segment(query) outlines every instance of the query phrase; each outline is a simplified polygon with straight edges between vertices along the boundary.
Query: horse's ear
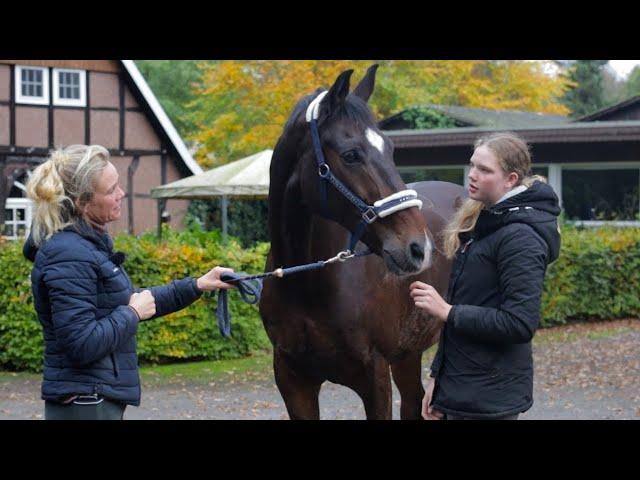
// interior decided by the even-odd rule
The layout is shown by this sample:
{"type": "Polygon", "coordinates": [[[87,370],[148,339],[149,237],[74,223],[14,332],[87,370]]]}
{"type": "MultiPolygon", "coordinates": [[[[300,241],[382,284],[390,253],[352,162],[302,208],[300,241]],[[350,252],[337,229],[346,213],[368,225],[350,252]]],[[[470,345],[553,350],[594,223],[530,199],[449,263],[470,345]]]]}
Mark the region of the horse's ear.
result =
{"type": "Polygon", "coordinates": [[[336,107],[344,102],[349,92],[350,78],[354,70],[350,69],[343,72],[339,75],[327,94],[326,99],[326,103],[329,112],[333,111],[336,107]]]}
{"type": "Polygon", "coordinates": [[[379,65],[375,64],[369,67],[364,77],[356,87],[353,92],[354,95],[357,96],[367,103],[374,89],[375,83],[375,77],[377,69],[379,65]]]}

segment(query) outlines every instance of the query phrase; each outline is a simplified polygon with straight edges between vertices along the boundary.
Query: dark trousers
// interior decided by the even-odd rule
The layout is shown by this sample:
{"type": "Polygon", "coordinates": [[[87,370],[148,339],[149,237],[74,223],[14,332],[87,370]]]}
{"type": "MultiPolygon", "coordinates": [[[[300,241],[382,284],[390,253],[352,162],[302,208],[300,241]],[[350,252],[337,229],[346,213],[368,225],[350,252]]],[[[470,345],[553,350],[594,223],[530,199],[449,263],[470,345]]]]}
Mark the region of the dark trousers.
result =
{"type": "Polygon", "coordinates": [[[96,403],[84,403],[72,402],[68,404],[62,404],[45,400],[45,420],[122,420],[126,405],[103,398],[96,403]]]}
{"type": "MultiPolygon", "coordinates": [[[[472,418],[462,416],[458,416],[454,415],[446,414],[444,418],[446,420],[475,420],[472,418]]],[[[489,420],[517,420],[519,415],[520,414],[514,414],[516,415],[512,415],[503,417],[493,418],[489,420]]]]}

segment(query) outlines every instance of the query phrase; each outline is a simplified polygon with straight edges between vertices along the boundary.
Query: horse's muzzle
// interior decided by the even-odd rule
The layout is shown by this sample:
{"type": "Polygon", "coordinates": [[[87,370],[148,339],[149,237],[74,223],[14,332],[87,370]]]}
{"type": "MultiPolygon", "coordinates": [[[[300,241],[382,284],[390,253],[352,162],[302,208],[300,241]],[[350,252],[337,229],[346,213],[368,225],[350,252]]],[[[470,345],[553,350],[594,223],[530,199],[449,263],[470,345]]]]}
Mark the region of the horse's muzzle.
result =
{"type": "Polygon", "coordinates": [[[425,238],[411,241],[405,246],[401,248],[383,248],[382,257],[388,269],[393,273],[399,276],[417,273],[429,267],[431,255],[430,243],[425,235],[425,238]]]}

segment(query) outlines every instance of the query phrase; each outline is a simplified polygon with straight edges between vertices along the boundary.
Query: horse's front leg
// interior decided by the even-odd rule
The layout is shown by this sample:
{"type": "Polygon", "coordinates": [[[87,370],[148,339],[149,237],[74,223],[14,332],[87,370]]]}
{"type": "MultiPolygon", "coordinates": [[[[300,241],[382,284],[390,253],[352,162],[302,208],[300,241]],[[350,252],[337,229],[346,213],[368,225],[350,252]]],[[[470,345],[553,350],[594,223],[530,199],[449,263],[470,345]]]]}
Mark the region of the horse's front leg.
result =
{"type": "Polygon", "coordinates": [[[276,348],[274,348],[274,371],[276,383],[287,409],[290,419],[295,420],[317,420],[320,418],[319,411],[319,393],[321,384],[311,381],[292,368],[287,362],[283,354],[276,348]]]}
{"type": "Polygon", "coordinates": [[[352,388],[360,397],[364,404],[367,420],[392,420],[392,391],[390,374],[388,361],[378,352],[374,352],[371,361],[366,364],[364,374],[357,381],[352,388]]]}

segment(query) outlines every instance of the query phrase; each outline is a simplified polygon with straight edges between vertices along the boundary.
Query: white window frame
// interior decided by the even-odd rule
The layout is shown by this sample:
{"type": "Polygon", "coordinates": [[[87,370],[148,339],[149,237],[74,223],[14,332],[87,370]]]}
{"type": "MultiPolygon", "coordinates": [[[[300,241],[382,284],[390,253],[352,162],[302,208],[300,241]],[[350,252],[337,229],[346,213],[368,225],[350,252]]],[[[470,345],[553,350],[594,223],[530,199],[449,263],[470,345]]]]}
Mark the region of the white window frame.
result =
{"type": "MultiPolygon", "coordinates": [[[[564,172],[587,170],[614,170],[619,169],[640,170],[640,162],[611,162],[609,163],[573,163],[551,164],[549,166],[551,173],[551,166],[554,165],[556,185],[559,185],[559,193],[556,191],[562,202],[562,177],[564,172]]],[[[624,227],[640,227],[640,221],[634,220],[566,220],[566,223],[572,224],[576,226],[591,227],[607,226],[624,227]]]]}
{"type": "Polygon", "coordinates": [[[15,72],[15,97],[16,103],[24,104],[47,105],[49,104],[49,71],[48,67],[43,67],[23,65],[16,65],[15,72]],[[42,72],[43,94],[41,97],[27,96],[22,95],[22,74],[23,70],[39,70],[42,72]]]}
{"type": "Polygon", "coordinates": [[[67,69],[53,68],[53,104],[61,106],[71,106],[86,107],[86,71],[77,69],[67,69]],[[72,99],[60,98],[59,93],[59,73],[79,73],[79,83],[80,99],[72,99]]]}
{"type": "Polygon", "coordinates": [[[15,212],[12,220],[5,220],[5,225],[13,225],[14,235],[10,236],[4,236],[4,226],[2,232],[2,237],[12,240],[18,240],[29,236],[32,219],[32,214],[33,202],[28,198],[17,198],[11,197],[6,199],[5,209],[10,209],[14,210],[24,208],[25,212],[25,221],[18,221],[15,212]],[[16,235],[18,225],[25,225],[25,235],[24,237],[16,235]]]}

